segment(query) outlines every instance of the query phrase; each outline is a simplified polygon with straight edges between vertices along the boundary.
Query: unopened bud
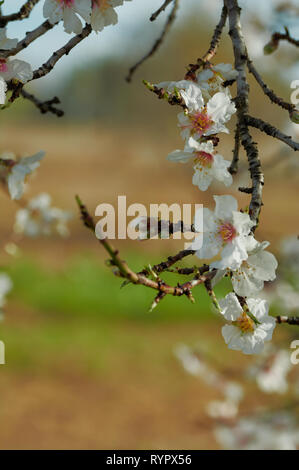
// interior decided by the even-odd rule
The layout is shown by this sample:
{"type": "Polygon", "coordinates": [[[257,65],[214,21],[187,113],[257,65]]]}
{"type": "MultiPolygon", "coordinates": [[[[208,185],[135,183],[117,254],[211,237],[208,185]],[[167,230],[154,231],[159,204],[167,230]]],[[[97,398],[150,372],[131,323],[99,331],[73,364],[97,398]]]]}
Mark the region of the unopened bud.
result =
{"type": "Polygon", "coordinates": [[[264,48],[264,53],[265,55],[269,55],[273,53],[278,47],[278,43],[273,41],[271,41],[265,45],[264,48]]]}
{"type": "Polygon", "coordinates": [[[290,117],[291,121],[297,124],[299,124],[299,110],[295,109],[290,113],[290,117]]]}

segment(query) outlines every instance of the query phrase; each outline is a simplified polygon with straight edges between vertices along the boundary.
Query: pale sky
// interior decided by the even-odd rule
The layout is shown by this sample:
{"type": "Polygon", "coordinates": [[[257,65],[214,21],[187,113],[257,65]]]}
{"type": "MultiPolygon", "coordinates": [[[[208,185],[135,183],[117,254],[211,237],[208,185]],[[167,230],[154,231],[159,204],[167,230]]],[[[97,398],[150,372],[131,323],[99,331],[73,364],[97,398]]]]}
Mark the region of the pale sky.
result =
{"type": "MultiPolygon", "coordinates": [[[[133,44],[136,57],[136,38],[133,34],[137,24],[143,26],[148,35],[154,27],[157,34],[166,18],[169,7],[154,24],[149,21],[150,14],[161,5],[163,0],[134,0],[126,2],[123,6],[116,8],[120,19],[116,26],[109,26],[97,35],[94,33],[77,46],[70,54],[59,61],[54,73],[43,79],[44,84],[49,80],[62,78],[65,72],[77,65],[81,66],[92,61],[99,61],[99,59],[121,53],[121,49],[133,44]]],[[[64,33],[62,23],[46,34],[18,56],[31,63],[32,67],[36,68],[48,59],[52,52],[67,42],[71,36],[64,33]]],[[[191,9],[199,11],[200,7],[209,12],[217,21],[222,4],[221,0],[181,0],[180,4],[178,21],[182,21],[191,9]]],[[[42,8],[44,2],[42,0],[34,9],[29,19],[24,21],[11,23],[8,28],[8,36],[12,38],[17,37],[21,39],[27,31],[33,29],[43,21],[42,8]]],[[[250,10],[258,10],[261,20],[271,21],[271,11],[273,7],[280,0],[240,0],[240,5],[250,10]]],[[[25,0],[5,0],[2,13],[10,13],[18,10],[25,0]]],[[[250,39],[253,44],[252,53],[262,52],[263,43],[259,44],[263,39],[255,36],[250,39]]],[[[141,52],[146,50],[147,46],[140,41],[143,48],[141,52]]],[[[299,0],[292,1],[299,6],[299,0]]],[[[264,37],[269,37],[267,31],[264,37]]]]}

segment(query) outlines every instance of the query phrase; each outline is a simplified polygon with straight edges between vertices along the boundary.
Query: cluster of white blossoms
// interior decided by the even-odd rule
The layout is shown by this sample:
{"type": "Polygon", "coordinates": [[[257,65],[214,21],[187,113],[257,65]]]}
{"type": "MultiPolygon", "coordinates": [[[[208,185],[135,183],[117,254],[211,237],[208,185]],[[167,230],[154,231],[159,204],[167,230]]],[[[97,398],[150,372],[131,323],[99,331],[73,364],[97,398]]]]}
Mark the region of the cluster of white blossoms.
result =
{"type": "Polygon", "coordinates": [[[45,152],[41,151],[36,154],[32,156],[24,157],[17,159],[15,155],[7,153],[0,156],[0,180],[7,188],[9,192],[11,199],[18,200],[22,197],[24,193],[26,177],[38,168],[40,164],[41,159],[45,156],[45,152]]]}
{"type": "MultiPolygon", "coordinates": [[[[7,83],[12,80],[17,80],[23,83],[25,83],[33,78],[33,73],[30,64],[22,60],[17,59],[5,58],[0,58],[0,104],[5,104],[6,99],[7,83]]],[[[6,33],[6,28],[0,28],[0,50],[10,50],[15,48],[18,43],[18,39],[8,39],[6,33]]]]}
{"type": "Polygon", "coordinates": [[[93,30],[97,32],[102,31],[107,25],[115,25],[118,21],[118,16],[114,8],[123,5],[124,1],[132,1],[130,0],[45,0],[43,11],[44,15],[52,25],[62,20],[64,25],[65,32],[79,34],[82,32],[82,23],[80,17],[84,20],[85,23],[90,24],[93,30]]]}
{"type": "MultiPolygon", "coordinates": [[[[16,214],[16,219],[14,229],[16,233],[31,237],[35,237],[41,235],[46,235],[57,234],[61,236],[67,236],[69,232],[66,224],[70,220],[71,216],[69,212],[51,206],[51,197],[47,194],[42,194],[32,199],[27,204],[23,199],[20,203],[22,207],[16,214]]],[[[20,201],[24,194],[26,183],[26,178],[40,166],[40,162],[45,155],[45,152],[41,151],[34,155],[17,158],[13,153],[5,153],[0,156],[0,183],[2,184],[12,200],[20,201]]]]}
{"type": "Polygon", "coordinates": [[[49,194],[43,193],[30,200],[26,207],[19,210],[16,215],[16,219],[14,229],[16,233],[35,238],[40,235],[49,236],[55,234],[64,237],[69,234],[67,223],[71,218],[72,216],[70,212],[51,206],[51,198],[49,194]]]}
{"type": "MultiPolygon", "coordinates": [[[[225,341],[230,349],[241,350],[246,354],[257,354],[261,352],[265,341],[270,341],[275,325],[275,319],[268,315],[268,304],[263,300],[254,297],[263,289],[265,281],[274,281],[276,274],[277,262],[274,255],[264,250],[269,246],[268,242],[257,242],[252,233],[254,224],[248,213],[238,210],[238,201],[232,195],[214,196],[215,204],[214,212],[206,208],[196,214],[194,224],[195,232],[201,233],[189,246],[200,259],[211,260],[210,268],[218,270],[212,282],[214,286],[225,274],[231,278],[234,292],[229,294],[219,302],[219,311],[229,323],[221,329],[225,341]]],[[[208,65],[193,79],[174,82],[163,82],[155,85],[160,89],[182,99],[185,106],[184,111],[178,114],[178,126],[185,144],[183,150],[176,150],[168,155],[169,160],[183,163],[193,160],[194,166],[193,184],[203,191],[207,190],[214,179],[229,187],[232,183],[232,176],[229,170],[230,163],[215,148],[216,134],[229,132],[226,125],[236,111],[230,92],[225,83],[236,80],[238,72],[229,64],[208,65]]]]}
{"type": "Polygon", "coordinates": [[[295,414],[290,411],[292,404],[297,405],[298,387],[296,380],[296,367],[293,368],[292,387],[287,382],[287,377],[292,367],[289,358],[289,352],[283,349],[276,349],[272,345],[268,345],[260,356],[254,359],[254,363],[247,368],[241,370],[238,376],[242,383],[229,380],[226,373],[220,369],[220,363],[212,357],[208,345],[204,345],[201,343],[192,348],[184,344],[177,345],[174,352],[186,372],[199,379],[213,390],[213,397],[215,392],[220,393],[220,399],[209,401],[205,404],[206,412],[215,424],[214,430],[215,436],[221,447],[229,450],[246,449],[256,450],[261,449],[294,450],[299,448],[299,424],[295,414]],[[260,392],[283,395],[288,394],[285,401],[280,400],[278,412],[273,410],[273,405],[261,407],[255,406],[249,413],[247,408],[245,417],[241,406],[248,394],[256,396],[258,390],[253,392],[251,383],[249,388],[244,386],[253,378],[260,392]],[[210,352],[206,355],[205,350],[210,352]]]}

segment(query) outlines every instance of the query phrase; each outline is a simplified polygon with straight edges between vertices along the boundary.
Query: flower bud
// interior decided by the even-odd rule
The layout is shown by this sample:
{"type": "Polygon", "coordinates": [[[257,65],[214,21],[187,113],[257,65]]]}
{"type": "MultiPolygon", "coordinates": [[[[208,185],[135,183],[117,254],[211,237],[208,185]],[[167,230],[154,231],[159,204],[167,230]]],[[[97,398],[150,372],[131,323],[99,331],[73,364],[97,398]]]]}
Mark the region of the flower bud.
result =
{"type": "Polygon", "coordinates": [[[299,124],[299,111],[298,109],[294,109],[290,114],[290,117],[291,121],[297,124],[299,124]]]}
{"type": "Polygon", "coordinates": [[[265,45],[264,48],[264,55],[269,55],[273,53],[278,47],[278,43],[273,41],[271,41],[265,45]]]}

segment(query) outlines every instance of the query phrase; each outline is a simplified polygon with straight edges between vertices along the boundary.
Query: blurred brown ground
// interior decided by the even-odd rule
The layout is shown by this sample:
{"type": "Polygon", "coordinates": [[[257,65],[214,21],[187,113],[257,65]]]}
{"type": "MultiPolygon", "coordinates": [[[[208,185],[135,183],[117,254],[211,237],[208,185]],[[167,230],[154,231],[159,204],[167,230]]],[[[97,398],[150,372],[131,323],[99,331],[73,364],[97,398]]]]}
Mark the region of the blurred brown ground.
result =
{"type": "MultiPolygon", "coordinates": [[[[70,333],[70,356],[48,358],[49,369],[31,368],[18,371],[1,368],[0,415],[0,445],[1,449],[20,448],[198,448],[206,449],[217,448],[210,423],[205,412],[206,402],[218,396],[208,387],[184,373],[172,355],[172,348],[178,342],[190,342],[207,337],[210,346],[219,348],[224,363],[231,364],[230,377],[237,378],[238,372],[249,360],[241,355],[230,352],[223,345],[220,330],[213,323],[187,324],[140,325],[131,320],[114,324],[115,345],[109,346],[102,359],[106,364],[103,374],[92,374],[79,353],[71,348],[72,328],[76,327],[76,320],[69,319],[70,333]],[[129,338],[143,338],[141,351],[117,342],[117,330],[129,338]],[[162,353],[161,344],[168,352],[162,353]]],[[[176,165],[164,159],[167,153],[180,144],[179,138],[147,133],[142,129],[106,129],[98,124],[83,125],[44,126],[34,125],[14,126],[3,124],[1,131],[1,149],[30,154],[42,148],[47,149],[47,156],[31,182],[26,198],[45,191],[53,195],[53,203],[59,207],[73,211],[75,217],[71,224],[71,236],[68,240],[53,239],[23,240],[20,244],[21,250],[46,266],[60,268],[69,257],[86,250],[94,253],[100,263],[106,257],[91,234],[86,231],[78,219],[73,195],[78,193],[93,213],[98,203],[107,202],[115,204],[117,195],[127,195],[128,203],[173,202],[197,202],[212,207],[212,192],[200,193],[191,183],[192,168],[188,165],[176,165]]],[[[280,179],[280,170],[266,174],[262,223],[258,230],[258,238],[271,240],[275,251],[281,236],[298,231],[298,177],[280,179]]],[[[31,327],[41,325],[48,320],[14,301],[8,304],[6,322],[10,329],[17,325],[30,342],[31,327]]],[[[180,241],[138,243],[118,242],[121,249],[135,249],[142,254],[146,263],[148,253],[154,253],[158,260],[181,247],[180,241]]],[[[9,240],[13,221],[12,211],[16,207],[8,198],[3,206],[0,221],[1,244],[9,240]]],[[[267,162],[271,156],[273,142],[265,138],[263,157],[267,162]]],[[[262,405],[265,399],[262,395],[246,400],[246,406],[255,401],[262,405]]],[[[231,155],[231,138],[224,138],[224,148],[228,149],[226,159],[231,155]]],[[[235,193],[244,206],[248,200],[248,196],[235,193]]],[[[91,330],[101,327],[88,319],[91,330]]],[[[103,355],[100,344],[96,354],[103,355]]],[[[54,317],[55,322],[67,320],[54,317]]],[[[3,254],[3,262],[10,259],[3,254]]],[[[112,275],[111,282],[118,282],[112,275]]],[[[221,188],[215,192],[221,194],[221,188]]]]}

